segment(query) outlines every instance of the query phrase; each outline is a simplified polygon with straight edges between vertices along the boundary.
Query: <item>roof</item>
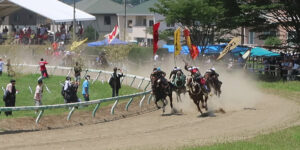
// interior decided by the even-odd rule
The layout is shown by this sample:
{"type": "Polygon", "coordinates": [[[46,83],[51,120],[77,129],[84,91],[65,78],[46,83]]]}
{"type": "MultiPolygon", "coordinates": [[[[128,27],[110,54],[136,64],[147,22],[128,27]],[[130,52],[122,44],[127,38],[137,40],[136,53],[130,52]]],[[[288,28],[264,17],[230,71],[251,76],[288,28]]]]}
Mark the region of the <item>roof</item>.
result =
{"type": "MultiPolygon", "coordinates": [[[[148,1],[147,1],[143,3],[131,8],[127,8],[126,15],[130,16],[131,15],[154,15],[154,13],[152,12],[150,12],[149,8],[154,7],[154,4],[158,2],[158,0],[150,0],[148,1]]],[[[124,9],[123,11],[119,11],[118,15],[123,16],[125,15],[124,9]]]]}
{"type": "Polygon", "coordinates": [[[91,14],[116,14],[121,11],[124,10],[124,6],[111,0],[81,0],[80,2],[76,3],[76,7],[91,14]]]}
{"type": "MultiPolygon", "coordinates": [[[[50,19],[54,21],[55,22],[68,22],[73,21],[73,7],[70,6],[64,3],[57,0],[46,0],[48,1],[40,0],[0,0],[0,8],[2,4],[3,8],[7,8],[4,6],[8,4],[7,3],[11,6],[11,9],[20,8],[24,8],[38,14],[42,16],[50,19]],[[45,7],[40,7],[42,6],[47,6],[45,7]]],[[[93,16],[87,13],[80,10],[76,9],[75,17],[77,21],[83,21],[94,20],[97,19],[93,16]]],[[[10,9],[6,10],[8,12],[9,10],[10,9]]]]}

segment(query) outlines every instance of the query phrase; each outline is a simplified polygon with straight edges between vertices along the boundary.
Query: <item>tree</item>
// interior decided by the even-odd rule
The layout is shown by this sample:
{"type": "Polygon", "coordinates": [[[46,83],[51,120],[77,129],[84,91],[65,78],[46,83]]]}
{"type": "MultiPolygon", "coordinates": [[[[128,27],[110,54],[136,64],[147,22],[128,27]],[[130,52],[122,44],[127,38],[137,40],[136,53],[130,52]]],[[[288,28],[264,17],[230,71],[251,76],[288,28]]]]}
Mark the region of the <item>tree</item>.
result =
{"type": "Polygon", "coordinates": [[[187,28],[190,30],[192,43],[195,45],[201,45],[205,47],[207,45],[214,42],[214,34],[224,28],[220,25],[222,25],[221,21],[224,20],[225,14],[224,4],[222,0],[158,0],[159,3],[155,3],[155,8],[150,8],[150,11],[160,14],[166,17],[166,23],[175,23],[183,28],[187,28]]]}
{"type": "Polygon", "coordinates": [[[277,37],[268,37],[264,42],[265,45],[270,46],[277,46],[281,45],[281,40],[277,37]]]}
{"type": "Polygon", "coordinates": [[[292,42],[298,46],[299,49],[300,43],[300,1],[298,0],[249,0],[247,1],[241,1],[237,2],[239,10],[241,14],[236,16],[240,22],[236,22],[237,25],[241,25],[251,27],[253,27],[252,31],[256,31],[260,32],[263,31],[267,31],[271,29],[278,29],[279,26],[286,30],[289,34],[290,38],[288,42],[292,42]]]}

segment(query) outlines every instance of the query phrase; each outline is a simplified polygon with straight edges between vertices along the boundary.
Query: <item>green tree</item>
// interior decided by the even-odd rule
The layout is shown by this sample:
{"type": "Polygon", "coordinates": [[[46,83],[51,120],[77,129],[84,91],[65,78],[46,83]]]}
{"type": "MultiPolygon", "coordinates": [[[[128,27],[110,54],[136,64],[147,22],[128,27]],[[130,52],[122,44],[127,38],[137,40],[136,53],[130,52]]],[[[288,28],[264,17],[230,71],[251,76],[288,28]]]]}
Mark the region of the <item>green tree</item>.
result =
{"type": "Polygon", "coordinates": [[[264,31],[275,30],[281,27],[286,30],[289,34],[290,38],[288,42],[292,42],[298,46],[299,49],[300,43],[300,0],[275,0],[277,1],[271,0],[249,0],[247,1],[241,1],[235,2],[238,6],[239,15],[235,14],[234,18],[238,18],[234,22],[235,26],[240,26],[253,27],[252,31],[262,32],[264,31]]]}
{"type": "Polygon", "coordinates": [[[151,11],[158,13],[166,17],[166,23],[175,23],[183,28],[187,28],[190,30],[192,43],[196,45],[203,45],[204,47],[210,43],[214,43],[214,37],[215,33],[223,29],[221,22],[224,18],[225,13],[224,4],[222,0],[158,0],[159,3],[156,3],[154,8],[150,8],[151,11]]]}
{"type": "Polygon", "coordinates": [[[277,46],[281,45],[281,40],[277,37],[268,37],[264,42],[265,45],[270,46],[277,46]]]}
{"type": "Polygon", "coordinates": [[[83,33],[84,38],[88,38],[89,41],[93,40],[97,40],[99,36],[98,32],[96,32],[94,28],[92,26],[88,26],[84,31],[84,35],[83,33]]]}

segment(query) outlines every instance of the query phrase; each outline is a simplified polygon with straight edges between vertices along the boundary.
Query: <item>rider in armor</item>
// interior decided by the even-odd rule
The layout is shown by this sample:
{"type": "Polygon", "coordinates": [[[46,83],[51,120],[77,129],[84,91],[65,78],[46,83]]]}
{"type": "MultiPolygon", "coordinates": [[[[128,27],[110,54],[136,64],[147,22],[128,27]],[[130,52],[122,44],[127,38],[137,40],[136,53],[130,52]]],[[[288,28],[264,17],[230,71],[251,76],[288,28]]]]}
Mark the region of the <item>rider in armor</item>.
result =
{"type": "Polygon", "coordinates": [[[200,78],[201,80],[202,76],[198,68],[199,67],[188,66],[186,63],[185,68],[185,70],[189,71],[191,74],[192,78],[189,79],[187,83],[187,85],[190,85],[192,81],[192,79],[196,82],[200,83],[200,78]]]}
{"type": "Polygon", "coordinates": [[[154,68],[153,71],[150,76],[152,86],[152,90],[154,94],[155,93],[155,89],[158,85],[158,83],[162,83],[163,85],[167,85],[167,80],[165,79],[166,73],[163,71],[158,67],[159,68],[154,68]]]}
{"type": "Polygon", "coordinates": [[[183,75],[183,74],[182,70],[178,67],[174,67],[170,74],[169,79],[173,78],[172,79],[172,83],[173,83],[178,72],[182,73],[180,74],[183,75]]]}

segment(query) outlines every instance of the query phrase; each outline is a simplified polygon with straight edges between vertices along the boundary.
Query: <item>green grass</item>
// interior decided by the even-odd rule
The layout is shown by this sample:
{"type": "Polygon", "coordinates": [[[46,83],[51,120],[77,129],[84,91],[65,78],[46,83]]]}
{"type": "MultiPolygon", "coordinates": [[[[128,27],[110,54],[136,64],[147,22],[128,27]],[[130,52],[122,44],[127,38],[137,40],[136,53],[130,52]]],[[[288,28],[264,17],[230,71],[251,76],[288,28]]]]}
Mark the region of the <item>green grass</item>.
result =
{"type": "Polygon", "coordinates": [[[181,148],[181,150],[299,150],[300,148],[300,126],[296,126],[298,127],[294,127],[290,128],[277,132],[265,135],[261,135],[251,139],[243,141],[234,142],[219,144],[217,144],[210,146],[197,147],[181,148]]]}
{"type": "Polygon", "coordinates": [[[282,90],[288,92],[300,92],[300,83],[299,81],[295,81],[285,82],[279,81],[277,82],[259,82],[260,87],[266,89],[282,90]]]}
{"type": "MultiPolygon", "coordinates": [[[[34,93],[37,84],[37,80],[40,75],[38,73],[33,75],[19,75],[15,78],[16,80],[16,89],[20,92],[16,96],[16,106],[30,106],[34,105],[33,94],[30,93],[29,87],[30,85],[34,93]]],[[[44,85],[43,100],[42,98],[43,105],[59,104],[63,104],[64,102],[62,95],[60,94],[62,86],[58,82],[64,83],[66,77],[60,76],[50,76],[50,78],[44,80],[44,85]],[[50,94],[46,89],[45,85],[47,85],[51,92],[50,94]]],[[[111,97],[112,91],[108,83],[95,82],[94,84],[90,84],[90,100],[92,100],[111,97]]],[[[33,111],[14,111],[12,118],[18,117],[31,116],[37,116],[33,111]]],[[[132,88],[128,86],[123,86],[120,90],[120,95],[126,95],[135,93],[140,91],[138,89],[132,88]]],[[[11,78],[4,74],[0,78],[0,88],[3,85],[4,89],[9,82],[11,78]]],[[[45,111],[45,114],[60,114],[69,110],[67,109],[53,109],[45,111]]],[[[80,86],[77,94],[80,99],[84,99],[81,93],[82,86],[80,86]]],[[[1,99],[0,102],[0,106],[4,107],[4,103],[2,99],[3,93],[1,89],[0,94],[1,99]]],[[[86,107],[79,110],[91,110],[94,108],[93,105],[90,107],[86,107]]],[[[100,105],[102,106],[107,106],[113,102],[107,102],[100,105]]],[[[8,118],[4,114],[0,115],[0,119],[8,118]]],[[[83,83],[83,80],[80,82],[83,83]]]]}

